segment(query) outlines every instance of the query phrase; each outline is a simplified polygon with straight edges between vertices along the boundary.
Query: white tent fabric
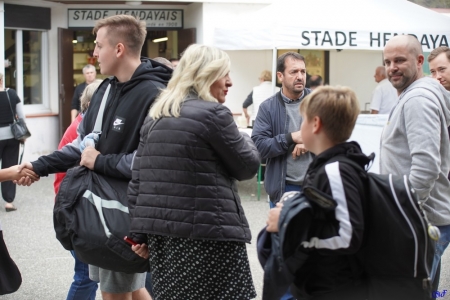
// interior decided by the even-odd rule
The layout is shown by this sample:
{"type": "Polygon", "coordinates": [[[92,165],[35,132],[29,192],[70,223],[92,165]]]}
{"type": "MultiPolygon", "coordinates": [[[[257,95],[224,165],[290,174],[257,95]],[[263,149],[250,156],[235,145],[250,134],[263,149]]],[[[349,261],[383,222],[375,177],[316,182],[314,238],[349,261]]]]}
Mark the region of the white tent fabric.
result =
{"type": "Polygon", "coordinates": [[[346,49],[369,50],[382,50],[386,42],[396,34],[411,34],[416,36],[423,46],[423,50],[428,52],[439,46],[449,46],[450,38],[450,17],[438,13],[405,0],[280,0],[276,2],[250,14],[231,20],[230,25],[215,29],[215,36],[214,45],[225,50],[256,50],[277,48],[282,49],[346,49]]]}

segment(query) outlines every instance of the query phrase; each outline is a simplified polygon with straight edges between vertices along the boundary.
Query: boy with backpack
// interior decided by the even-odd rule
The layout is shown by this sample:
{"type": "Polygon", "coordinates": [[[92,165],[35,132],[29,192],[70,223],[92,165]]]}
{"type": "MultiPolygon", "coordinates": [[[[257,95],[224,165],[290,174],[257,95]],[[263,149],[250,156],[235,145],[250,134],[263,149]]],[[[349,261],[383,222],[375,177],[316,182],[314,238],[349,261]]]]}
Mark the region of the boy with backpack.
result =
{"type": "Polygon", "coordinates": [[[439,238],[438,230],[427,222],[418,200],[417,192],[411,188],[407,176],[381,175],[367,172],[365,166],[373,160],[374,155],[365,156],[356,142],[345,142],[350,136],[359,113],[358,101],[353,91],[346,87],[319,87],[301,103],[300,110],[304,120],[301,126],[302,139],[307,149],[316,155],[309,167],[304,180],[303,194],[283,195],[284,201],[270,211],[266,231],[278,232],[280,249],[275,255],[282,264],[278,275],[286,274],[286,270],[294,277],[291,292],[299,299],[317,300],[344,299],[395,300],[399,299],[418,300],[431,299],[431,282],[430,273],[434,251],[434,241],[439,238]]]}
{"type": "MultiPolygon", "coordinates": [[[[365,195],[363,178],[352,165],[340,162],[340,157],[345,157],[360,165],[362,168],[370,162],[370,158],[363,154],[359,145],[355,142],[345,142],[351,135],[360,111],[358,101],[354,92],[348,88],[324,86],[318,88],[309,96],[302,101],[300,108],[303,120],[301,127],[302,138],[306,148],[316,155],[309,167],[305,177],[303,191],[309,200],[314,210],[314,215],[308,240],[300,241],[296,235],[286,237],[287,242],[298,251],[307,253],[309,257],[296,275],[290,291],[299,299],[310,299],[319,300],[332,299],[361,300],[366,299],[366,287],[363,280],[363,268],[359,253],[364,237],[364,203],[365,195]],[[335,203],[335,209],[320,208],[324,202],[335,203]],[[321,197],[321,201],[313,201],[321,197]]],[[[278,223],[282,206],[280,202],[269,214],[267,232],[278,232],[278,223]]]]}

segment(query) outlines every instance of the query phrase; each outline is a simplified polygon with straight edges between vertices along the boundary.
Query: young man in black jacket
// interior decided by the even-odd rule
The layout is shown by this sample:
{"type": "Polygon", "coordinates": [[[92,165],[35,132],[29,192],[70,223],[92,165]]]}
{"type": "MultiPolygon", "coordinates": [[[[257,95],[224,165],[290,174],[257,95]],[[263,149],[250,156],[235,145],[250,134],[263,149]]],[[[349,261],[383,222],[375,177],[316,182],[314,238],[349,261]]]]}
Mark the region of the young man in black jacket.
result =
{"type": "MultiPolygon", "coordinates": [[[[172,70],[161,64],[139,56],[146,36],[146,23],[128,15],[118,15],[99,20],[96,24],[93,32],[97,34],[94,55],[98,60],[101,73],[115,76],[104,81],[92,97],[89,108],[80,125],[78,139],[59,150],[49,155],[40,157],[37,161],[25,163],[21,166],[34,170],[39,176],[46,176],[51,173],[62,172],[79,164],[104,175],[128,180],[131,179],[131,167],[134,153],[138,147],[140,135],[140,129],[151,105],[161,89],[165,88],[171,76],[172,70]],[[95,147],[87,147],[81,152],[79,147],[85,136],[93,131],[94,126],[102,99],[109,84],[111,85],[104,112],[101,133],[95,147]]],[[[98,278],[103,299],[151,299],[144,287],[145,273],[139,274],[127,274],[105,270],[100,268],[98,278]]]]}
{"type": "MultiPolygon", "coordinates": [[[[298,250],[309,254],[309,258],[296,275],[291,291],[297,299],[329,300],[333,299],[362,300],[366,298],[366,289],[362,279],[362,267],[358,260],[357,253],[362,244],[364,233],[364,222],[363,213],[364,191],[363,180],[358,172],[353,166],[339,161],[339,156],[346,156],[362,166],[369,163],[370,159],[362,153],[359,145],[355,142],[345,142],[350,136],[355,125],[359,110],[358,101],[353,91],[344,87],[326,87],[318,87],[314,92],[304,99],[300,107],[303,120],[301,127],[301,135],[306,149],[316,155],[309,167],[304,180],[303,191],[313,205],[315,213],[311,226],[310,238],[302,243],[298,250]],[[336,204],[336,209],[322,209],[311,195],[318,195],[322,198],[336,204]]],[[[269,214],[267,232],[278,232],[278,219],[283,205],[279,202],[276,208],[272,209],[269,214]]],[[[289,242],[289,248],[299,246],[299,237],[293,236],[288,238],[289,242]]]]}

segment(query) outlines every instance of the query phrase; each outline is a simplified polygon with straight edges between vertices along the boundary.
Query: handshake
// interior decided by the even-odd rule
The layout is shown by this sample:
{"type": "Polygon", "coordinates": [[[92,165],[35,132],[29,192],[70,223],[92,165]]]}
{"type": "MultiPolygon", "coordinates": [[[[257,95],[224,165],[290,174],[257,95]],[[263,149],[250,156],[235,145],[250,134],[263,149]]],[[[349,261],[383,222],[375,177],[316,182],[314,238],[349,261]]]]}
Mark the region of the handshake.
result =
{"type": "Polygon", "coordinates": [[[12,181],[17,184],[24,186],[28,186],[35,182],[39,180],[40,178],[36,173],[32,171],[32,166],[30,162],[19,165],[14,166],[4,169],[0,170],[0,182],[7,181],[12,181]]]}
{"type": "MultiPolygon", "coordinates": [[[[10,168],[9,174],[6,180],[11,180],[18,185],[23,186],[29,186],[34,182],[39,180],[39,176],[33,171],[33,165],[29,162],[25,162],[21,164],[10,168]]],[[[80,144],[80,148],[81,156],[80,165],[88,168],[93,170],[94,168],[95,161],[100,152],[95,149],[95,146],[99,139],[99,135],[95,133],[91,133],[86,136],[80,144]]]]}

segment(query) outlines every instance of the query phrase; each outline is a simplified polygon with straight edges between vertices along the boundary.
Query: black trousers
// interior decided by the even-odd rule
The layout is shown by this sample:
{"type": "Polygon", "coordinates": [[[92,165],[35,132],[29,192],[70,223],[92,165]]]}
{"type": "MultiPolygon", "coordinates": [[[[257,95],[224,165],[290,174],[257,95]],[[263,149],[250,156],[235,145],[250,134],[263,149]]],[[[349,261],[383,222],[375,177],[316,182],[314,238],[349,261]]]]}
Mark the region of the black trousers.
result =
{"type": "Polygon", "coordinates": [[[0,229],[0,295],[9,294],[15,292],[20,286],[22,282],[21,274],[17,267],[15,263],[11,258],[8,251],[3,238],[3,233],[0,229]]]}
{"type": "MultiPolygon", "coordinates": [[[[2,169],[4,169],[18,164],[18,160],[20,147],[20,142],[15,139],[8,139],[6,140],[0,140],[0,153],[1,165],[2,169]]],[[[16,193],[16,185],[11,181],[6,181],[1,183],[1,190],[3,199],[7,202],[10,203],[14,201],[16,193]]]]}

